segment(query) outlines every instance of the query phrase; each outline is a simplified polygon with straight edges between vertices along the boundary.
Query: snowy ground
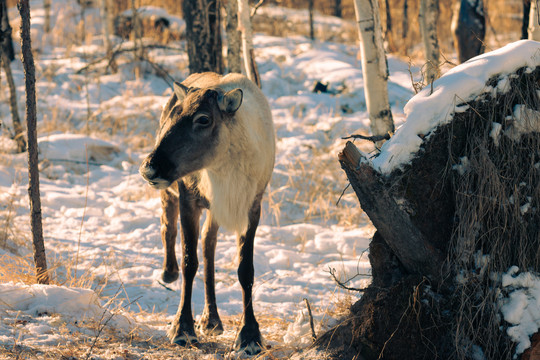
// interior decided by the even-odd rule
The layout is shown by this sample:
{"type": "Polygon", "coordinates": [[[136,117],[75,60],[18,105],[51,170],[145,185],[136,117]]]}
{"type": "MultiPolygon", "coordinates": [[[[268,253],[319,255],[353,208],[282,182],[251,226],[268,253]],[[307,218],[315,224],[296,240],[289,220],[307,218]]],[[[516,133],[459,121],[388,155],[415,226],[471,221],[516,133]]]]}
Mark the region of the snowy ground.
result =
{"type": "MultiPolygon", "coordinates": [[[[151,148],[162,105],[172,93],[167,83],[146,63],[141,68],[130,62],[130,53],[119,59],[119,73],[103,75],[103,63],[86,73],[76,74],[85,64],[103,55],[100,38],[94,35],[99,27],[97,11],[90,9],[85,12],[87,37],[85,46],[78,45],[81,32],[80,12],[74,1],[53,1],[52,34],[42,33],[43,16],[42,1],[32,1],[33,43],[36,53],[41,188],[45,243],[49,264],[56,287],[27,286],[22,283],[33,270],[26,267],[31,254],[27,192],[26,154],[12,154],[8,129],[12,129],[6,90],[1,93],[0,111],[3,125],[0,146],[5,150],[0,160],[0,297],[0,343],[10,355],[53,351],[67,357],[72,346],[83,344],[103,358],[127,358],[126,351],[135,357],[154,353],[156,347],[164,347],[168,357],[180,351],[167,345],[165,333],[179,302],[180,281],[166,288],[158,282],[162,259],[159,218],[160,210],[159,193],[147,187],[137,172],[141,160],[151,148]],[[122,346],[106,350],[108,340],[127,339],[122,346]],[[139,346],[136,351],[127,349],[129,343],[139,346]]],[[[359,132],[368,133],[368,120],[363,92],[363,80],[355,46],[309,40],[303,37],[274,37],[258,34],[254,39],[263,89],[271,104],[277,135],[277,164],[265,200],[261,223],[256,237],[254,306],[265,338],[277,357],[286,357],[287,351],[311,342],[304,297],[311,303],[317,331],[327,328],[358,295],[338,288],[329,273],[331,267],[342,281],[353,278],[347,286],[364,287],[369,283],[369,263],[365,252],[374,229],[362,213],[350,188],[336,207],[336,203],[348,182],[337,161],[337,153],[345,143],[340,137],[359,132]],[[328,82],[339,94],[315,94],[310,91],[314,81],[328,82]]],[[[201,339],[212,346],[192,350],[189,356],[212,358],[229,356],[242,311],[241,292],[236,276],[235,234],[221,231],[217,248],[216,271],[218,305],[227,331],[217,339],[201,339]]],[[[391,56],[389,93],[396,124],[403,122],[403,105],[413,95],[408,64],[391,56]]],[[[163,49],[149,51],[149,57],[180,81],[187,76],[187,56],[184,50],[163,49]]],[[[24,114],[24,81],[22,65],[18,59],[12,65],[17,86],[20,114],[24,114]]],[[[195,316],[200,315],[204,304],[202,268],[195,282],[193,301],[195,316]]],[[[15,20],[17,13],[11,8],[10,17],[15,20]]],[[[169,44],[180,49],[186,44],[169,44]]]]}

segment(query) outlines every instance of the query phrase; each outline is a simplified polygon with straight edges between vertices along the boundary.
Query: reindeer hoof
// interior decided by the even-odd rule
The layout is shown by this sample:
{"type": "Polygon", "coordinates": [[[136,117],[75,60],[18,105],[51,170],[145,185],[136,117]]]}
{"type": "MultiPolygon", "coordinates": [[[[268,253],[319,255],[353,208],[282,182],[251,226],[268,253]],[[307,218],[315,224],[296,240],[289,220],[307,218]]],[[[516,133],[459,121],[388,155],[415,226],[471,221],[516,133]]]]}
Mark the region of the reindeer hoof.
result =
{"type": "Polygon", "coordinates": [[[179,272],[177,271],[170,272],[165,270],[162,273],[162,281],[165,283],[171,283],[177,280],[179,276],[179,272]]]}
{"type": "Polygon", "coordinates": [[[198,324],[198,328],[204,335],[211,336],[217,336],[223,334],[223,325],[215,306],[209,306],[207,305],[203,311],[201,318],[198,324]]]}
{"type": "Polygon", "coordinates": [[[198,340],[196,336],[190,335],[183,333],[184,334],[175,337],[171,340],[171,344],[175,344],[180,346],[182,347],[186,347],[192,345],[198,344],[198,340]]]}
{"type": "Polygon", "coordinates": [[[222,334],[224,330],[223,327],[221,320],[218,318],[211,319],[207,317],[203,317],[199,322],[198,327],[200,332],[201,331],[204,335],[209,336],[217,336],[222,334]]]}
{"type": "Polygon", "coordinates": [[[262,337],[258,328],[258,326],[250,326],[244,325],[236,341],[235,350],[240,351],[244,351],[248,355],[255,355],[261,352],[263,348],[262,345],[262,337]]]}

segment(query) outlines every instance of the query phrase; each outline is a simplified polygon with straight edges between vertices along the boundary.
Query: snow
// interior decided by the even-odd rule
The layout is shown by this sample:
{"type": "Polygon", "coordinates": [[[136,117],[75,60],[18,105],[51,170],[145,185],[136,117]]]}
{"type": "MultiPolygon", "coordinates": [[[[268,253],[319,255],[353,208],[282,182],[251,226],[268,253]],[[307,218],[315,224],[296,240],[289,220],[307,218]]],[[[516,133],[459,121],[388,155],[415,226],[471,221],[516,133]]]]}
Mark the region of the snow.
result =
{"type": "MultiPolygon", "coordinates": [[[[507,45],[497,50],[476,57],[450,70],[433,83],[433,90],[429,85],[412,98],[405,106],[404,111],[407,117],[406,123],[397,129],[393,137],[383,145],[380,155],[373,159],[373,166],[384,174],[390,174],[393,170],[401,168],[410,162],[424,141],[435,128],[449,122],[456,111],[456,107],[469,101],[479,94],[493,90],[486,87],[486,83],[492,76],[508,74],[522,67],[529,67],[533,68],[540,65],[540,43],[532,40],[522,40],[507,45]]],[[[506,89],[505,82],[499,85],[496,90],[506,89]]]]}
{"type": "MultiPolygon", "coordinates": [[[[55,285],[43,286],[11,281],[0,283],[0,345],[24,344],[56,347],[69,342],[91,342],[102,325],[116,334],[142,334],[161,343],[167,342],[166,330],[178,307],[181,279],[165,287],[159,282],[163,255],[160,233],[160,193],[148,187],[137,172],[143,157],[151,150],[162,107],[172,91],[147,63],[141,69],[119,56],[119,73],[103,75],[97,69],[85,75],[75,73],[93,59],[103,55],[99,36],[93,36],[89,44],[65,45],[77,31],[73,14],[81,15],[77,3],[65,0],[53,0],[53,35],[42,34],[42,1],[31,1],[33,25],[33,45],[41,49],[36,54],[36,67],[41,70],[37,85],[41,190],[45,246],[55,285]]],[[[339,315],[339,304],[356,301],[360,296],[337,287],[329,272],[331,267],[342,281],[353,278],[347,285],[361,289],[370,283],[370,267],[366,252],[374,228],[360,210],[354,193],[348,190],[337,207],[335,203],[348,183],[337,162],[337,152],[344,146],[343,136],[370,131],[363,90],[364,82],[355,46],[328,42],[312,42],[303,36],[281,37],[258,34],[253,39],[264,92],[271,106],[277,137],[276,169],[264,199],[262,218],[255,241],[255,279],[253,305],[258,319],[279,319],[260,329],[271,345],[284,344],[302,347],[310,343],[311,333],[304,298],[310,301],[317,333],[332,326],[339,315]],[[311,93],[314,81],[328,82],[333,93],[311,93]]],[[[474,59],[448,73],[435,83],[433,95],[428,87],[405,106],[408,121],[383,148],[383,152],[373,163],[384,173],[407,162],[419,147],[418,133],[426,134],[455,110],[452,104],[466,101],[470,95],[483,89],[486,78],[516,67],[537,65],[538,42],[519,42],[474,59]]],[[[26,155],[5,152],[0,160],[0,219],[8,230],[0,229],[0,254],[3,266],[12,266],[32,253],[29,242],[26,155]]],[[[236,272],[236,235],[221,230],[216,251],[216,295],[220,314],[225,320],[225,334],[214,341],[232,343],[236,329],[231,324],[240,319],[242,311],[241,291],[236,272]]],[[[389,96],[394,119],[398,125],[405,119],[403,107],[413,94],[409,71],[417,78],[420,69],[389,55],[389,96]]],[[[178,80],[188,77],[186,53],[173,48],[149,50],[148,56],[178,80]]],[[[204,306],[202,259],[199,251],[200,266],[194,285],[192,301],[195,318],[199,318],[204,306]]],[[[0,146],[4,151],[13,148],[6,129],[12,127],[7,101],[0,102],[3,125],[0,146]]],[[[20,60],[11,64],[19,93],[23,94],[24,77],[20,60]]],[[[316,16],[316,21],[331,30],[339,26],[339,18],[316,16]]],[[[293,17],[306,15],[266,6],[258,11],[293,17]]],[[[508,305],[511,319],[525,321],[517,305],[508,305]]],[[[145,11],[162,16],[161,10],[147,7],[145,11]]],[[[358,144],[365,152],[373,150],[368,145],[358,144]]],[[[101,29],[97,21],[88,32],[101,29]]],[[[99,13],[87,8],[88,17],[99,13]]],[[[534,295],[524,292],[528,302],[534,295]]],[[[200,359],[212,357],[199,352],[200,359]]]]}
{"type": "Polygon", "coordinates": [[[502,275],[502,288],[506,291],[508,295],[501,299],[501,312],[505,321],[511,324],[507,329],[507,333],[513,341],[517,344],[514,357],[515,358],[531,346],[530,337],[537,332],[540,327],[540,277],[536,274],[525,272],[519,273],[518,266],[513,266],[507,272],[502,275]]]}

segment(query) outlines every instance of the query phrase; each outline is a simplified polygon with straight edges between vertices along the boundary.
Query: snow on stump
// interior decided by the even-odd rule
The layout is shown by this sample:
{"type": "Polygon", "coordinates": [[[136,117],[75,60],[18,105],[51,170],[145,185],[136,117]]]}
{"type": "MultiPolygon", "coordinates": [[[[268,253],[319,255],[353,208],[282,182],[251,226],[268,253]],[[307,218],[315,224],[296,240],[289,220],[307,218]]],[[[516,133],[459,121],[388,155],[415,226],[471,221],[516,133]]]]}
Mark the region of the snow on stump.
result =
{"type": "Polygon", "coordinates": [[[414,97],[406,106],[407,121],[383,147],[377,157],[370,159],[349,142],[339,155],[340,163],[357,195],[361,206],[377,229],[370,247],[373,281],[360,300],[352,306],[350,316],[334,329],[319,338],[316,347],[334,349],[339,359],[518,359],[530,343],[530,338],[540,327],[540,209],[540,42],[521,41],[472,59],[450,71],[414,97]]]}

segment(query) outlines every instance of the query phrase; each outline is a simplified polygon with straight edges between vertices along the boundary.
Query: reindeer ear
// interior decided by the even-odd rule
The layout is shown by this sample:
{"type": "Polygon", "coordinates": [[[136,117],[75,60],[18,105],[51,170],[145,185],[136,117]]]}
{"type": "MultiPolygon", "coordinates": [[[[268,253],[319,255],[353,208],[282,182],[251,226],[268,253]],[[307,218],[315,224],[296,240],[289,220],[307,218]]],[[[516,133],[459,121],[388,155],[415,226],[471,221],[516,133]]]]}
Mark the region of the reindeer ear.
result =
{"type": "Polygon", "coordinates": [[[229,91],[223,95],[219,94],[218,99],[218,104],[221,111],[231,114],[235,113],[242,104],[243,96],[243,91],[238,88],[229,91]]]}
{"type": "Polygon", "coordinates": [[[178,99],[178,101],[183,101],[183,100],[188,93],[189,92],[189,88],[180,83],[176,81],[175,81],[173,85],[174,92],[176,95],[178,99]]]}

